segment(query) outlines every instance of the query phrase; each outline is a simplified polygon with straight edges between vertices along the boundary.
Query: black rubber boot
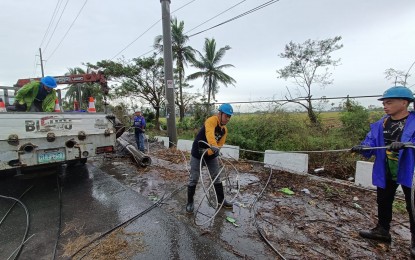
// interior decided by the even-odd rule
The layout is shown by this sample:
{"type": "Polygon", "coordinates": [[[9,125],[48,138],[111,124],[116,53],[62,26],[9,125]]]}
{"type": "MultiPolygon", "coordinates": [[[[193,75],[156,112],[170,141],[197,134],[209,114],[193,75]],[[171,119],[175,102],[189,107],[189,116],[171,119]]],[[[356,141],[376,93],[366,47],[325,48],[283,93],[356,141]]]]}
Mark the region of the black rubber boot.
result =
{"type": "Polygon", "coordinates": [[[219,205],[223,203],[223,207],[225,208],[229,208],[229,209],[233,208],[233,204],[229,202],[224,199],[224,192],[222,183],[215,183],[214,185],[218,201],[219,205]]]}
{"type": "Polygon", "coordinates": [[[196,186],[188,186],[188,201],[186,207],[186,212],[191,213],[194,211],[194,196],[196,188],[196,186]]]}
{"type": "Polygon", "coordinates": [[[376,227],[370,230],[363,230],[359,232],[359,235],[362,237],[376,240],[386,242],[391,242],[391,236],[388,230],[385,229],[379,225],[376,226],[376,227]]]}
{"type": "Polygon", "coordinates": [[[415,257],[415,234],[411,234],[411,244],[410,253],[413,260],[415,257]]]}

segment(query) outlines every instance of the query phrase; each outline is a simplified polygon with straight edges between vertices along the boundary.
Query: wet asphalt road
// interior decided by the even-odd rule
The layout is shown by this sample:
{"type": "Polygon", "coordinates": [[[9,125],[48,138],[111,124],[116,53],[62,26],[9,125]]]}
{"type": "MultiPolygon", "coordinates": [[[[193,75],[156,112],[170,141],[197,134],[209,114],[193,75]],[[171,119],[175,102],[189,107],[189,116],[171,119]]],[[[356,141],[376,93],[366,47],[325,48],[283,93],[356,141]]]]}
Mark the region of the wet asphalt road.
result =
{"type": "MultiPolygon", "coordinates": [[[[95,235],[106,231],[135,216],[151,206],[152,202],[129,188],[124,186],[106,173],[90,164],[68,167],[66,178],[61,183],[62,187],[62,217],[61,234],[57,248],[57,258],[61,258],[66,252],[67,246],[79,236],[95,235]]],[[[140,232],[145,249],[130,252],[125,259],[239,259],[236,255],[227,251],[218,243],[202,236],[194,230],[170,215],[161,208],[155,208],[126,227],[126,231],[132,233],[140,232]]],[[[53,259],[53,255],[59,227],[59,211],[58,180],[55,169],[50,175],[36,178],[30,175],[0,179],[0,195],[18,198],[27,190],[31,189],[20,199],[28,209],[30,223],[27,237],[31,238],[26,242],[18,259],[53,259]]],[[[26,213],[20,205],[16,205],[0,225],[0,259],[7,259],[22,241],[26,227],[26,213]]],[[[0,221],[4,217],[14,201],[0,197],[0,221]]],[[[80,258],[83,253],[75,257],[80,258]]]]}

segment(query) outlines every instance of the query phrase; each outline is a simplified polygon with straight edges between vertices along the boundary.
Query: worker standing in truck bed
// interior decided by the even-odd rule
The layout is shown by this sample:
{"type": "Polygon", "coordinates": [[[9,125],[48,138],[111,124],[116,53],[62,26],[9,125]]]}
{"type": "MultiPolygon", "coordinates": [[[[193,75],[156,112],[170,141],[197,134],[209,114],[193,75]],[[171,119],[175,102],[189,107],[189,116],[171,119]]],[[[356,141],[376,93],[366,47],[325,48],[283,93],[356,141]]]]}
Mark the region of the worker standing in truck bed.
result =
{"type": "Polygon", "coordinates": [[[38,81],[33,81],[23,86],[17,93],[15,97],[16,103],[15,101],[16,111],[39,112],[54,112],[55,101],[57,97],[55,89],[57,85],[56,80],[50,76],[45,77],[41,78],[40,82],[38,81]]]}

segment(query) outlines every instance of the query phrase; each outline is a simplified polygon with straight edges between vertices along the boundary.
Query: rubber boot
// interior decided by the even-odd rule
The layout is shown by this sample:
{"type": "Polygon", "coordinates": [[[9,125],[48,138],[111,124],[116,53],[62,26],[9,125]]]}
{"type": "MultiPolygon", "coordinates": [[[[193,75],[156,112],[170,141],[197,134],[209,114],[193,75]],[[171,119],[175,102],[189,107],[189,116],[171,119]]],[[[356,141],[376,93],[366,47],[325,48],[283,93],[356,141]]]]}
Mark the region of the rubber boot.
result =
{"type": "Polygon", "coordinates": [[[232,209],[233,208],[233,204],[229,202],[224,199],[224,192],[222,183],[215,183],[214,185],[219,205],[223,203],[223,207],[226,208],[232,209]]]}
{"type": "Polygon", "coordinates": [[[376,226],[376,227],[370,230],[363,230],[359,232],[359,235],[362,237],[376,240],[386,242],[391,242],[391,236],[388,230],[385,229],[379,225],[376,226]]]}
{"type": "Polygon", "coordinates": [[[410,253],[413,260],[415,257],[415,234],[411,234],[411,244],[410,253]]]}
{"type": "Polygon", "coordinates": [[[188,191],[187,189],[188,195],[188,201],[186,207],[186,212],[188,213],[192,213],[194,210],[194,196],[196,188],[196,186],[188,186],[188,191]]]}

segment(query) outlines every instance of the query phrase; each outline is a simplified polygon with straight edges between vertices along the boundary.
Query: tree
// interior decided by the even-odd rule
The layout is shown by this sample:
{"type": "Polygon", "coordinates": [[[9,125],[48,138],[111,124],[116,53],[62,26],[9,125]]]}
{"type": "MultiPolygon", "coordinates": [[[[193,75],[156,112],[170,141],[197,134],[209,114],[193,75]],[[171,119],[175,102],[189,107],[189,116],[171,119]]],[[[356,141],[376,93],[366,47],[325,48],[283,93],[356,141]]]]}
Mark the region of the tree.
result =
{"type": "Polygon", "coordinates": [[[394,82],[394,86],[400,85],[405,86],[407,86],[408,82],[407,81],[411,74],[409,74],[410,71],[415,64],[415,61],[410,67],[406,73],[404,71],[398,70],[391,68],[388,69],[384,72],[386,76],[384,77],[388,80],[393,80],[394,82]]]}
{"type": "MultiPolygon", "coordinates": [[[[66,99],[70,109],[72,108],[71,104],[73,104],[74,100],[78,100],[80,105],[80,109],[87,110],[89,102],[89,97],[94,97],[95,101],[95,106],[98,111],[103,110],[104,102],[104,94],[101,89],[100,85],[96,83],[76,83],[74,84],[69,84],[68,90],[66,91],[65,98],[66,99]]],[[[68,75],[87,74],[83,69],[79,67],[69,68],[67,73],[64,75],[68,75]]]]}
{"type": "MultiPolygon", "coordinates": [[[[182,21],[178,22],[176,18],[171,21],[172,45],[172,49],[173,59],[175,62],[177,74],[179,75],[178,80],[179,85],[178,92],[178,102],[176,102],[179,107],[180,121],[183,121],[185,111],[186,103],[184,99],[183,89],[184,77],[185,75],[184,66],[187,66],[188,61],[192,62],[194,60],[195,50],[191,47],[186,45],[187,41],[190,40],[188,36],[184,34],[184,22],[182,21]]],[[[161,52],[163,51],[163,44],[162,46],[163,37],[164,36],[160,35],[155,38],[154,47],[161,52]]]]}
{"type": "Polygon", "coordinates": [[[289,78],[293,78],[297,86],[296,90],[298,94],[296,98],[292,96],[290,91],[288,89],[288,96],[285,97],[287,101],[298,104],[304,107],[307,111],[310,122],[314,125],[319,125],[317,116],[314,110],[312,100],[312,87],[316,84],[323,88],[332,84],[331,74],[329,71],[329,67],[337,67],[341,59],[333,59],[331,56],[332,52],[340,49],[344,46],[338,43],[342,38],[339,36],[325,40],[317,41],[309,39],[303,43],[299,44],[291,42],[285,46],[285,51],[279,54],[279,57],[288,59],[290,63],[289,65],[276,71],[279,76],[278,77],[286,80],[289,78]],[[306,104],[302,103],[299,98],[304,99],[306,104]]]}
{"type": "Polygon", "coordinates": [[[127,61],[116,62],[105,60],[99,62],[95,65],[89,65],[94,68],[101,69],[105,69],[104,73],[121,83],[114,91],[114,96],[121,97],[140,98],[148,102],[153,107],[156,112],[155,126],[158,130],[160,126],[159,116],[160,118],[160,108],[164,99],[164,63],[162,58],[157,58],[155,53],[152,57],[142,58],[135,58],[131,61],[127,62],[127,61]]]}
{"type": "Polygon", "coordinates": [[[202,78],[204,82],[203,85],[205,89],[204,91],[207,95],[207,109],[206,114],[209,110],[211,97],[215,100],[215,96],[218,92],[221,84],[223,84],[226,88],[229,84],[233,86],[236,82],[233,78],[224,72],[223,69],[234,66],[230,64],[219,65],[227,50],[231,50],[231,47],[227,45],[223,47],[216,51],[216,43],[214,39],[210,39],[206,38],[204,46],[204,56],[198,50],[197,52],[199,59],[194,59],[193,66],[200,70],[188,76],[188,79],[191,80],[202,78]]]}

